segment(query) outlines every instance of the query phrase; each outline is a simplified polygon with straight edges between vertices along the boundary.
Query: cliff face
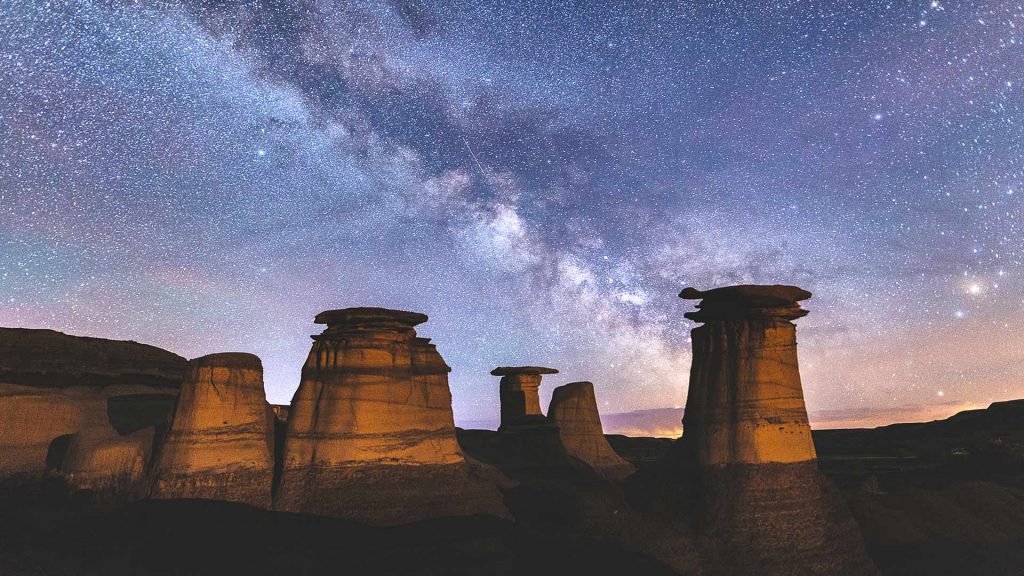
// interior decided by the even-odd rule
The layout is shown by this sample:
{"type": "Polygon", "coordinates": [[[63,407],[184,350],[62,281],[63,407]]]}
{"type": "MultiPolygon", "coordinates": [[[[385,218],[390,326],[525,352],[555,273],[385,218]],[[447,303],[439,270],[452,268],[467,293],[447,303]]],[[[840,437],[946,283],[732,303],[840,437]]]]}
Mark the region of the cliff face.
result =
{"type": "Polygon", "coordinates": [[[114,385],[141,385],[162,388],[177,388],[184,374],[186,360],[178,355],[156,347],[129,341],[119,341],[88,337],[70,336],[57,331],[40,329],[0,328],[0,382],[37,387],[64,387],[77,386],[100,387],[114,385]]]}
{"type": "Polygon", "coordinates": [[[423,314],[372,308],[355,308],[321,313],[315,320],[328,326],[315,340],[302,373],[302,380],[289,409],[280,480],[275,499],[277,509],[342,516],[377,524],[403,523],[422,518],[504,511],[499,493],[489,482],[475,476],[457,444],[447,377],[449,369],[428,339],[417,338],[413,327],[427,320],[423,314]]]}
{"type": "Polygon", "coordinates": [[[98,490],[134,491],[141,479],[154,434],[164,426],[187,361],[173,353],[139,343],[71,336],[50,330],[0,328],[0,476],[41,474],[49,470],[62,473],[72,486],[98,490]]]}
{"type": "Polygon", "coordinates": [[[273,458],[274,415],[265,399],[261,360],[252,354],[220,353],[191,360],[181,390],[170,429],[155,461],[152,496],[159,498],[201,498],[241,502],[261,507],[270,507],[274,463],[273,458]]]}

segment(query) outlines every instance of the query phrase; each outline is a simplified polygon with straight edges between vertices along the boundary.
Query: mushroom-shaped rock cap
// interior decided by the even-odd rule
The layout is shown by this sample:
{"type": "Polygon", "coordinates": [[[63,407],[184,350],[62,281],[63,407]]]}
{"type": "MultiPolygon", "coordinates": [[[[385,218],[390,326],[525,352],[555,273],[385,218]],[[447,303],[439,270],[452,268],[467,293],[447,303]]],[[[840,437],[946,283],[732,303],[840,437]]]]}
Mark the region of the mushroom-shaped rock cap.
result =
{"type": "Polygon", "coordinates": [[[203,356],[191,360],[190,364],[194,366],[233,368],[258,370],[262,371],[262,364],[259,357],[250,353],[232,352],[218,353],[203,356]]]}
{"type": "Polygon", "coordinates": [[[498,367],[491,371],[491,375],[497,376],[516,375],[525,374],[530,375],[553,374],[557,374],[559,370],[551,368],[535,366],[519,366],[517,367],[498,367]]]}
{"type": "Polygon", "coordinates": [[[424,323],[428,320],[428,316],[420,313],[374,307],[357,307],[325,311],[315,315],[314,324],[326,324],[329,328],[338,325],[368,325],[387,324],[411,327],[424,323]]]}
{"type": "Polygon", "coordinates": [[[697,306],[698,310],[684,314],[685,317],[700,322],[714,320],[772,318],[791,320],[805,316],[808,311],[801,309],[798,302],[810,298],[812,293],[795,286],[783,285],[735,285],[703,291],[690,287],[684,289],[679,296],[684,299],[698,299],[702,300],[697,306]]]}

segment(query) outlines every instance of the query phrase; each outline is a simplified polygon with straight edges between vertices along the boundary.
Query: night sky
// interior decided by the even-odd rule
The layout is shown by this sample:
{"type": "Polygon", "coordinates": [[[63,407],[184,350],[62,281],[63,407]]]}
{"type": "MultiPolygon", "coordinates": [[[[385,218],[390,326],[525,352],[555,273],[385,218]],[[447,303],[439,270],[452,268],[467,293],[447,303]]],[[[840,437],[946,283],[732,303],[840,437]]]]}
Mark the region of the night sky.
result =
{"type": "Polygon", "coordinates": [[[263,359],[269,400],[286,403],[294,392],[319,310],[371,305],[426,312],[432,319],[418,331],[434,340],[450,366],[456,418],[461,425],[494,425],[498,415],[496,365],[540,364],[563,370],[542,387],[544,405],[554,384],[591,379],[604,413],[684,405],[689,365],[689,302],[676,298],[680,288],[746,283],[793,283],[814,292],[798,330],[805,395],[817,425],[866,424],[933,417],[1024,395],[1024,8],[1019,2],[827,2],[736,3],[428,1],[358,2],[55,2],[8,0],[0,8],[0,325],[54,328],[68,333],[144,341],[191,357],[219,351],[251,351],[263,359]]]}

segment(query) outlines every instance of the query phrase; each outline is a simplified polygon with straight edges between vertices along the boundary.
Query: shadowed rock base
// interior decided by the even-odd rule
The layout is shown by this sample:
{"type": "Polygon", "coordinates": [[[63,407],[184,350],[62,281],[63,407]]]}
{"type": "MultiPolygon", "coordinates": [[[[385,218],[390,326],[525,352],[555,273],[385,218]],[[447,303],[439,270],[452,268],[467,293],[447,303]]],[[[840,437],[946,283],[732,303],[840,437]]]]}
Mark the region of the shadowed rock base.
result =
{"type": "Polygon", "coordinates": [[[471,467],[465,463],[451,465],[403,465],[324,468],[314,469],[290,476],[290,489],[277,499],[277,508],[281,510],[317,510],[318,514],[341,517],[373,525],[383,526],[401,524],[437,517],[485,514],[508,516],[493,477],[484,466],[471,467]]]}
{"type": "Polygon", "coordinates": [[[698,475],[699,498],[704,504],[699,518],[705,569],[708,574],[811,575],[868,575],[877,573],[864,548],[858,528],[834,488],[820,474],[815,461],[787,464],[735,465],[701,469],[698,475]]]}
{"type": "Polygon", "coordinates": [[[159,478],[159,493],[151,496],[155,498],[190,498],[239,502],[268,509],[271,503],[270,496],[270,488],[273,480],[272,470],[237,468],[220,471],[214,474],[165,474],[159,478]]]}

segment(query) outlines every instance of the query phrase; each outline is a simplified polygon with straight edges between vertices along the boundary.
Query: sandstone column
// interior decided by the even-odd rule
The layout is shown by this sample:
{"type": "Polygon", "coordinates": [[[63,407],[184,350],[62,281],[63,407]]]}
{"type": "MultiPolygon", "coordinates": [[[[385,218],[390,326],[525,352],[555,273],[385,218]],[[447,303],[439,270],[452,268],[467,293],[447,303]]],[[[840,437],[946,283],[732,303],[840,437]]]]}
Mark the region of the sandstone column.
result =
{"type": "Polygon", "coordinates": [[[809,292],[790,286],[733,286],[701,292],[690,287],[681,293],[682,298],[703,299],[695,312],[685,313],[686,317],[705,324],[692,330],[693,358],[684,421],[684,430],[699,465],[706,466],[738,463],[757,464],[773,462],[787,463],[814,460],[816,456],[808,422],[797,361],[795,320],[807,314],[797,302],[811,297],[809,292]]]}
{"type": "Polygon", "coordinates": [[[839,497],[819,472],[804,403],[796,352],[795,320],[807,314],[798,303],[812,294],[794,286],[743,285],[701,291],[687,287],[679,297],[703,300],[686,317],[703,324],[691,331],[693,350],[689,389],[684,416],[683,457],[695,490],[698,525],[704,547],[705,563],[715,574],[871,574],[875,571],[864,551],[859,531],[839,497]]]}
{"type": "Polygon", "coordinates": [[[559,373],[556,369],[534,366],[522,366],[518,367],[497,367],[490,373],[495,376],[501,376],[499,387],[501,410],[501,424],[499,430],[507,429],[508,427],[534,420],[538,417],[543,418],[541,410],[538,390],[541,382],[542,375],[559,373]]]}
{"type": "Polygon", "coordinates": [[[310,512],[346,517],[374,524],[397,524],[430,517],[486,513],[505,514],[501,497],[494,484],[476,475],[477,468],[468,464],[456,440],[447,375],[450,370],[428,339],[416,337],[414,327],[428,320],[424,314],[377,308],[351,308],[320,313],[314,321],[328,326],[321,335],[313,336],[314,344],[302,372],[302,380],[289,409],[280,482],[274,504],[280,510],[310,512]]]}
{"type": "Polygon", "coordinates": [[[190,361],[169,431],[156,457],[152,495],[156,498],[197,498],[236,501],[262,507],[270,507],[273,472],[273,415],[265,398],[261,360],[254,355],[242,353],[221,353],[201,357],[190,361]]]}
{"type": "Polygon", "coordinates": [[[632,474],[636,469],[614,451],[604,435],[592,382],[574,382],[555,388],[548,410],[548,418],[558,427],[561,440],[568,454],[588,464],[607,478],[613,480],[620,480],[632,474]]]}

